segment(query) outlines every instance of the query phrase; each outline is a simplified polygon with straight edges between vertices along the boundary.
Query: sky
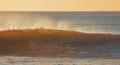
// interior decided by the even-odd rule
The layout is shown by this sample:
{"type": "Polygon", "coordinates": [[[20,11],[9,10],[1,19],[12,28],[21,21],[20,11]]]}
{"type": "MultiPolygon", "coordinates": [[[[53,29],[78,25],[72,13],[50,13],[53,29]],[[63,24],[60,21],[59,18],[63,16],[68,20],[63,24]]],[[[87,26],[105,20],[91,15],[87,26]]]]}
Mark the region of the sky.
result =
{"type": "Polygon", "coordinates": [[[0,11],[120,11],[120,0],[0,0],[0,11]]]}

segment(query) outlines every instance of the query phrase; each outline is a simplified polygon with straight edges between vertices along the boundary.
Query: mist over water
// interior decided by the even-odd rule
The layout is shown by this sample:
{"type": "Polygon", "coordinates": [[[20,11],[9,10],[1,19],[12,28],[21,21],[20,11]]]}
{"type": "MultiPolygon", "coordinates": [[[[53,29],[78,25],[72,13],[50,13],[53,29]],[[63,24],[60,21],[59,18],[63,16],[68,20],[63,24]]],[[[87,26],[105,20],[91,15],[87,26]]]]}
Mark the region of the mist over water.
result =
{"type": "Polygon", "coordinates": [[[38,28],[52,29],[69,30],[84,32],[91,33],[105,33],[120,34],[120,12],[0,12],[0,31],[9,30],[14,30],[31,29],[40,29],[38,28]]]}

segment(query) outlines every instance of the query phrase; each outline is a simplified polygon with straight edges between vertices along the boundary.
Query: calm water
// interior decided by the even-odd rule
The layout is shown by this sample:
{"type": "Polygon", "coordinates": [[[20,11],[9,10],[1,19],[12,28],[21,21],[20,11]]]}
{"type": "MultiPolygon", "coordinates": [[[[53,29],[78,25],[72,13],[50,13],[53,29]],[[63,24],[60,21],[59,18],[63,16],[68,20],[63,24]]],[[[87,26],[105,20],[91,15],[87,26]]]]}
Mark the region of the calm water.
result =
{"type": "Polygon", "coordinates": [[[43,27],[41,28],[56,29],[62,29],[66,30],[66,29],[78,31],[92,33],[109,33],[120,34],[120,12],[0,12],[0,30],[17,29],[34,29],[39,28],[43,27]]]}

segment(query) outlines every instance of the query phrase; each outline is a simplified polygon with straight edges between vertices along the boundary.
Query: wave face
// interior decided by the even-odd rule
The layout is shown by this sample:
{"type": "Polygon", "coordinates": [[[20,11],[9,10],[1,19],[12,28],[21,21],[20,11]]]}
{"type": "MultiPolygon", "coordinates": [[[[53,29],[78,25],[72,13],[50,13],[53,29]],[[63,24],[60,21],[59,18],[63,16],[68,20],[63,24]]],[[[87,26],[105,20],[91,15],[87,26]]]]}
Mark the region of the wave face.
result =
{"type": "Polygon", "coordinates": [[[0,12],[0,29],[1,31],[6,30],[11,30],[16,29],[14,30],[29,29],[37,29],[41,28],[52,29],[69,30],[85,32],[92,33],[105,33],[120,34],[120,12],[0,12]]]}
{"type": "Polygon", "coordinates": [[[100,58],[105,59],[103,58],[110,59],[120,59],[120,41],[120,37],[119,35],[105,34],[93,34],[83,33],[71,31],[55,30],[45,29],[41,29],[39,30],[22,30],[4,31],[0,32],[0,55],[3,56],[20,56],[37,57],[56,57],[60,57],[60,58],[64,57],[77,58],[100,58]]]}

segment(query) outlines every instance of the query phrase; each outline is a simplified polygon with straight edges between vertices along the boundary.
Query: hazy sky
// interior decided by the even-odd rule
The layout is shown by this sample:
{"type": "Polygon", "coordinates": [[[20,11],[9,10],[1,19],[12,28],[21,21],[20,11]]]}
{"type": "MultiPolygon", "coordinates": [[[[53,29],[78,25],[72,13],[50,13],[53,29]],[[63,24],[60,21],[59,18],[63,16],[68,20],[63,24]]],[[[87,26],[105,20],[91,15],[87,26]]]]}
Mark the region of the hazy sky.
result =
{"type": "Polygon", "coordinates": [[[120,11],[120,0],[0,0],[0,11],[120,11]]]}

